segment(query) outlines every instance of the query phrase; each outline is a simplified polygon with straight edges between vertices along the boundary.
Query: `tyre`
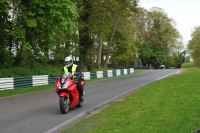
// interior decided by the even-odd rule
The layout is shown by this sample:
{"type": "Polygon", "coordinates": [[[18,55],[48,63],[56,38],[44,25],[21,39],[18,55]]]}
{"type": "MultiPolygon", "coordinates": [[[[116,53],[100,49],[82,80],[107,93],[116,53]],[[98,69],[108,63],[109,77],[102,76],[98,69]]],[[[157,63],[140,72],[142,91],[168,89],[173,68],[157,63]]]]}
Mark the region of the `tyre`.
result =
{"type": "Polygon", "coordinates": [[[60,105],[60,109],[63,114],[66,114],[69,110],[69,105],[70,107],[69,103],[70,103],[68,98],[67,98],[63,96],[61,97],[60,98],[60,102],[59,100],[60,105]]]}

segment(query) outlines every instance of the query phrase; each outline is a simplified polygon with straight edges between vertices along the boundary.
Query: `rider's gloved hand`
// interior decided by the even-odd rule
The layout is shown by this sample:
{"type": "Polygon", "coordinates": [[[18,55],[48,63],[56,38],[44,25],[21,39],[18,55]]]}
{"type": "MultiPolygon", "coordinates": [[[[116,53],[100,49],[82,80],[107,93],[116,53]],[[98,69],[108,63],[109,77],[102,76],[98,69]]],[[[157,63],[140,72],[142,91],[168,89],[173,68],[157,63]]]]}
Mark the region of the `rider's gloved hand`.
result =
{"type": "Polygon", "coordinates": [[[75,80],[73,81],[78,82],[78,79],[76,78],[73,79],[75,80]]]}

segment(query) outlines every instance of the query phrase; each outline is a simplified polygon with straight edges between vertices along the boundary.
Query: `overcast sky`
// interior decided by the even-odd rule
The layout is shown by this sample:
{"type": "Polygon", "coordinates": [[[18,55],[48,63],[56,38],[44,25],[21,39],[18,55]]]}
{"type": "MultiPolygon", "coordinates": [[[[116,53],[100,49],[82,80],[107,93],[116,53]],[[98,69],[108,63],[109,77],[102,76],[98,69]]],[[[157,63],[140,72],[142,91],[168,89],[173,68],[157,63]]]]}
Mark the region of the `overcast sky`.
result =
{"type": "Polygon", "coordinates": [[[153,7],[159,7],[163,9],[166,14],[168,14],[168,17],[173,19],[176,21],[177,25],[176,29],[178,30],[183,37],[184,41],[184,45],[185,44],[191,39],[191,35],[192,31],[195,27],[200,26],[200,0],[140,0],[140,1],[139,5],[144,8],[148,10],[153,7]]]}

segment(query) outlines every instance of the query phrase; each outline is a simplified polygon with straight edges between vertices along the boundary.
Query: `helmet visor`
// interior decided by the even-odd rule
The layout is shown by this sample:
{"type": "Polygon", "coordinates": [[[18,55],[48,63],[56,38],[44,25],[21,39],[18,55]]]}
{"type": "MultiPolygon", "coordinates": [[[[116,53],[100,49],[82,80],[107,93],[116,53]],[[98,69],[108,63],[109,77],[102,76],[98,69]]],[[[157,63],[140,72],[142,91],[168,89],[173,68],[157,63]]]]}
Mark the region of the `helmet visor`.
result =
{"type": "Polygon", "coordinates": [[[70,61],[65,61],[65,64],[68,65],[72,62],[70,61]]]}
{"type": "Polygon", "coordinates": [[[70,66],[72,65],[72,60],[68,61],[65,61],[65,65],[70,66]]]}

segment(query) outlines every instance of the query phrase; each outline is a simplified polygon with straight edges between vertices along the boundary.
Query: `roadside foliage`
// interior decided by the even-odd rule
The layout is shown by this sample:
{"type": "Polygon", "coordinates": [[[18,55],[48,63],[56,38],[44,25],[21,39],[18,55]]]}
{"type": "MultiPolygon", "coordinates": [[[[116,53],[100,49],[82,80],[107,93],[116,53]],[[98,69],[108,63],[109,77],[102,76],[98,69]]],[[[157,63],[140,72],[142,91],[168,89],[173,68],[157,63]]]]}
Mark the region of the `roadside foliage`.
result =
{"type": "Polygon", "coordinates": [[[195,66],[200,67],[200,26],[196,27],[195,27],[191,35],[192,38],[189,42],[188,46],[188,50],[189,50],[192,57],[194,61],[195,66]]]}
{"type": "Polygon", "coordinates": [[[65,0],[59,1],[50,0],[46,1],[42,0],[32,0],[28,1],[24,0],[2,0],[0,3],[0,35],[0,57],[0,68],[19,67],[24,67],[31,68],[38,65],[57,64],[63,64],[63,60],[67,55],[72,54],[83,70],[90,70],[94,68],[108,67],[108,64],[127,65],[133,65],[135,60],[141,59],[143,63],[142,65],[151,66],[158,69],[160,65],[164,64],[168,67],[172,66],[176,67],[180,67],[183,62],[182,37],[176,28],[176,22],[172,19],[159,7],[155,7],[149,10],[149,11],[139,6],[139,0],[108,1],[96,0],[97,1],[89,0],[65,0]]]}

